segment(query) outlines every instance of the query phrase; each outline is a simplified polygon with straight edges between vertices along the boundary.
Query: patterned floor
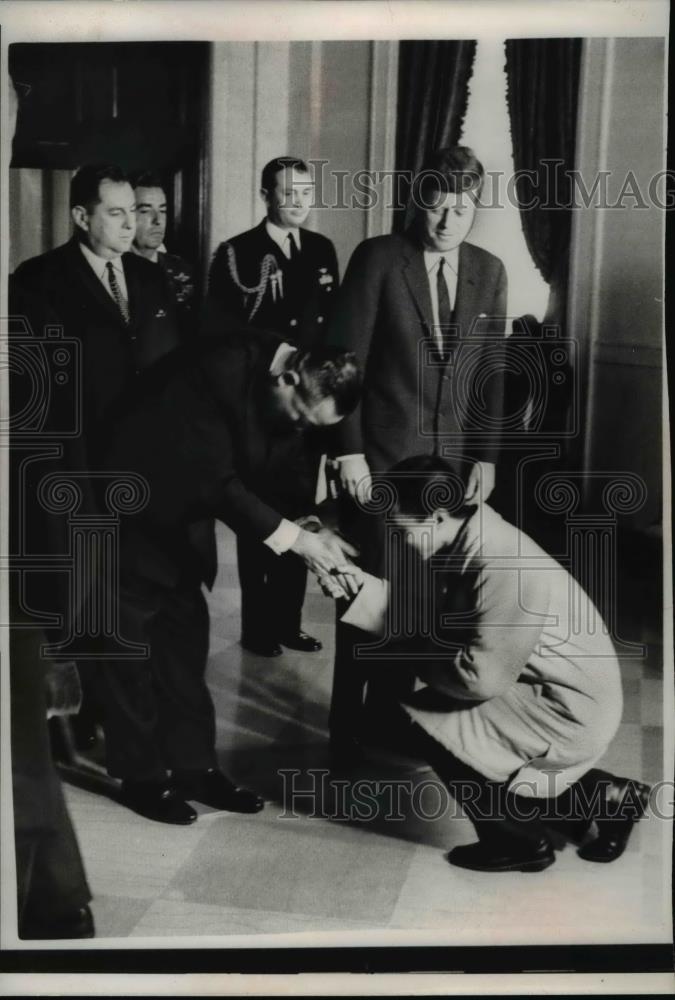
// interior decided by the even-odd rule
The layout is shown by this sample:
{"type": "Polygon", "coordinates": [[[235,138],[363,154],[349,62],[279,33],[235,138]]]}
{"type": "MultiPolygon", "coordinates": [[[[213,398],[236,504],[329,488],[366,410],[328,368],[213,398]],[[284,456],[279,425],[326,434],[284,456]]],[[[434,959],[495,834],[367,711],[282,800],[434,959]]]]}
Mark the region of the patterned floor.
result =
{"type": "MultiPolygon", "coordinates": [[[[224,528],[219,535],[221,571],[210,600],[212,623],[209,680],[217,708],[219,757],[226,772],[266,796],[266,809],[254,817],[217,813],[201,807],[198,822],[187,828],[151,823],[100,796],[69,786],[67,794],[93,890],[98,940],[141,943],[235,946],[272,943],[329,943],[497,944],[661,942],[671,940],[669,905],[669,825],[651,815],[637,827],[624,858],[607,867],[581,861],[570,844],[560,850],[556,864],[538,875],[508,874],[492,877],[451,868],[443,857],[449,847],[473,840],[471,825],[433,797],[418,800],[431,818],[350,819],[344,788],[326,782],[326,724],[332,665],[332,604],[313,588],[306,600],[304,626],[324,642],[322,654],[287,654],[273,662],[244,653],[237,644],[239,601],[232,537],[224,528]],[[320,789],[323,794],[299,801],[295,817],[286,806],[293,781],[297,790],[320,789]]],[[[623,664],[625,711],[621,729],[603,762],[610,770],[656,783],[663,775],[663,698],[659,642],[649,634],[649,659],[627,661],[623,664]]],[[[383,757],[371,760],[359,775],[411,789],[433,776],[407,760],[383,757]]]]}

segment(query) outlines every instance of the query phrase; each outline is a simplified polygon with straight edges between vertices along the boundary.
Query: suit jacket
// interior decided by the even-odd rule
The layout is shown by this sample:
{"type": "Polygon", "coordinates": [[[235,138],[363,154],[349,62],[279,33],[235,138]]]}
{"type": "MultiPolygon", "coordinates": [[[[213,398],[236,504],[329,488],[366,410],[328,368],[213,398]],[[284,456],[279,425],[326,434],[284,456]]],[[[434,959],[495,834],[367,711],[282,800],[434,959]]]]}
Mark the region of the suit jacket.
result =
{"type": "Polygon", "coordinates": [[[169,587],[185,574],[212,585],[216,569],[212,519],[219,518],[237,532],[261,542],[277,529],[283,516],[294,519],[307,511],[306,471],[311,463],[306,454],[305,434],[293,428],[282,429],[270,409],[270,365],[281,340],[274,334],[240,328],[214,338],[206,338],[173,354],[149,373],[135,401],[117,421],[106,463],[107,468],[132,470],[143,475],[151,490],[148,506],[123,526],[122,567],[169,587]]]}
{"type": "Polygon", "coordinates": [[[258,226],[229,240],[218,247],[211,266],[208,291],[209,297],[218,303],[230,319],[260,328],[277,331],[288,341],[303,347],[312,347],[323,334],[336,295],[339,277],[336,254],[332,242],[324,236],[301,228],[301,248],[297,260],[291,263],[267,233],[264,220],[258,226]],[[278,270],[282,271],[283,295],[275,295],[272,275],[278,270]],[[268,274],[264,278],[263,261],[268,274]]]}
{"type": "MultiPolygon", "coordinates": [[[[173,303],[161,270],[149,262],[130,253],[122,255],[132,321],[126,327],[118,309],[84,257],[75,240],[20,265],[10,279],[10,305],[12,320],[9,348],[15,359],[10,394],[12,447],[10,458],[10,512],[11,552],[18,557],[30,555],[49,560],[69,554],[68,514],[47,513],[38,499],[38,486],[47,474],[76,475],[82,498],[77,514],[95,514],[101,509],[89,473],[101,457],[107,420],[141,372],[179,343],[173,303]],[[31,369],[43,374],[44,383],[39,386],[40,413],[27,431],[22,423],[31,390],[31,369]],[[43,454],[24,461],[38,443],[43,454]]],[[[60,614],[65,627],[72,612],[65,574],[42,571],[39,561],[23,583],[31,608],[60,614]]]]}
{"type": "Polygon", "coordinates": [[[364,240],[354,251],[338,296],[328,331],[328,341],[355,352],[365,377],[361,405],[337,429],[334,446],[337,454],[364,453],[373,471],[386,471],[398,460],[412,455],[442,451],[443,444],[450,447],[454,457],[495,462],[499,438],[497,427],[502,408],[503,376],[500,356],[506,313],[506,275],[500,259],[468,242],[460,245],[457,293],[446,349],[449,358],[444,363],[435,358],[432,305],[422,249],[410,231],[403,236],[391,235],[364,240]]]}
{"type": "MultiPolygon", "coordinates": [[[[512,524],[505,521],[488,505],[483,505],[467,520],[451,549],[441,551],[426,566],[432,577],[427,594],[434,594],[433,607],[425,609],[431,621],[408,643],[409,655],[399,653],[399,667],[410,666],[426,685],[406,698],[406,711],[424,730],[461,760],[492,780],[530,782],[530,794],[545,797],[557,794],[587,771],[605,751],[618,727],[623,706],[618,658],[595,607],[568,571],[512,524]]],[[[385,634],[395,642],[394,629],[385,629],[389,593],[384,581],[369,577],[343,619],[361,629],[385,634]]],[[[415,603],[403,605],[399,595],[395,607],[415,607],[415,603]]]]}
{"type": "Polygon", "coordinates": [[[127,253],[122,256],[129,299],[130,323],[125,325],[117,306],[94,273],[80,250],[77,240],[73,239],[63,246],[22,263],[13,274],[10,285],[10,297],[29,318],[39,317],[33,325],[33,335],[42,335],[42,319],[48,314],[50,322],[63,327],[63,336],[80,341],[82,356],[81,382],[77,390],[81,393],[83,420],[82,428],[88,458],[96,446],[97,434],[113,403],[120,398],[140,372],[180,344],[174,304],[161,270],[135,254],[127,253]]]}

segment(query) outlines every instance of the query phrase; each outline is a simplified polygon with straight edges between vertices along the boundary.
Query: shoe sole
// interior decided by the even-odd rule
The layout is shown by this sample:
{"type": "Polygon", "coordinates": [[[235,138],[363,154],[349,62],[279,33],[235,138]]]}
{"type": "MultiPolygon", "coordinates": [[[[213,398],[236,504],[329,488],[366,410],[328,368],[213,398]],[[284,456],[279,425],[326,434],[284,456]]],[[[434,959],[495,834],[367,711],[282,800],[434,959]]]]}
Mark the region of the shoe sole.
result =
{"type": "Polygon", "coordinates": [[[119,804],[147,820],[160,823],[164,825],[176,825],[185,826],[192,825],[198,818],[196,814],[193,818],[182,820],[175,820],[161,819],[155,816],[151,816],[132,805],[119,799],[119,804]]]}
{"type": "Polygon", "coordinates": [[[508,866],[500,867],[484,867],[464,865],[453,861],[448,858],[449,863],[455,867],[473,871],[496,874],[513,872],[534,873],[542,871],[553,865],[556,859],[552,858],[541,859],[517,863],[508,866]]]}

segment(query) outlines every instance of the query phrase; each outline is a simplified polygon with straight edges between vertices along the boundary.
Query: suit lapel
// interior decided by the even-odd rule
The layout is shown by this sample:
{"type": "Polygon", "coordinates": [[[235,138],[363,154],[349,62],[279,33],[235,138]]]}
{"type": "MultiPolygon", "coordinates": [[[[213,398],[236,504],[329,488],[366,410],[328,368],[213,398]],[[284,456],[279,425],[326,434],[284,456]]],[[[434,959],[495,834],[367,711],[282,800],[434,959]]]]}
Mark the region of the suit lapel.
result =
{"type": "Polygon", "coordinates": [[[86,290],[89,297],[95,300],[100,307],[113,319],[117,320],[123,326],[121,314],[116,304],[110,295],[109,295],[85,258],[76,241],[71,244],[67,265],[69,273],[80,282],[82,288],[86,290]]]}
{"type": "Polygon", "coordinates": [[[409,243],[409,249],[405,250],[403,255],[404,259],[401,270],[406,284],[414,301],[415,307],[427,333],[431,332],[433,325],[433,316],[430,289],[422,250],[409,243]]]}
{"type": "Polygon", "coordinates": [[[127,286],[129,313],[130,317],[129,328],[137,327],[140,323],[142,308],[145,303],[144,297],[142,296],[137,271],[133,264],[128,260],[133,256],[127,253],[121,257],[127,286]]]}
{"type": "Polygon", "coordinates": [[[454,310],[454,320],[458,327],[460,336],[467,336],[470,332],[472,322],[478,316],[477,309],[479,304],[477,300],[478,286],[474,268],[472,264],[472,248],[466,244],[461,244],[459,250],[457,292],[454,310]]]}

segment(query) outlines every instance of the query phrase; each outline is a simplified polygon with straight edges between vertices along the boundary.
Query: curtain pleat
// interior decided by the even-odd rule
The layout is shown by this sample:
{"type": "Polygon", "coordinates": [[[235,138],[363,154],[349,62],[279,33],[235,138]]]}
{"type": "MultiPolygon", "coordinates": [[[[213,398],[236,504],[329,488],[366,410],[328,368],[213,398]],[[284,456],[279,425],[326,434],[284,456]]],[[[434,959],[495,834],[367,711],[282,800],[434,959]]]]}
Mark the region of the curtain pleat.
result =
{"type": "MultiPolygon", "coordinates": [[[[419,171],[432,151],[458,143],[468,98],[468,85],[476,49],[476,42],[472,40],[455,41],[401,41],[399,49],[399,64],[396,169],[412,179],[419,171]]],[[[404,206],[409,198],[410,184],[406,182],[400,185],[401,207],[394,212],[394,232],[402,232],[409,220],[409,213],[404,206]]]]}
{"type": "Polygon", "coordinates": [[[508,105],[512,137],[514,164],[517,176],[516,187],[525,239],[534,262],[546,281],[555,286],[567,272],[572,212],[571,206],[572,184],[566,172],[574,169],[578,94],[582,41],[578,38],[557,39],[518,39],[506,41],[506,67],[508,90],[508,105]],[[534,171],[532,176],[518,175],[518,171],[534,171]],[[533,201],[537,203],[532,209],[524,207],[533,201]]]}

